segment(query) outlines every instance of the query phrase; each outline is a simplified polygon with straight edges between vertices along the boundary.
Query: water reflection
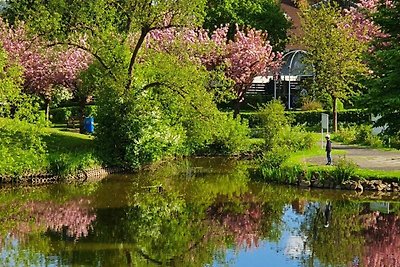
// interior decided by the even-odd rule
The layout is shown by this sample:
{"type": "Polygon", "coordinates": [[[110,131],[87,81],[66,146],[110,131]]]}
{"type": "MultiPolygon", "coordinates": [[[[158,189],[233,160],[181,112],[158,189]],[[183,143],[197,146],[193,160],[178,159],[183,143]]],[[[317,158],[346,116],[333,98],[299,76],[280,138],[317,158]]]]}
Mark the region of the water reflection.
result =
{"type": "Polygon", "coordinates": [[[396,195],[386,196],[385,202],[371,201],[372,196],[340,191],[301,190],[293,188],[275,186],[251,181],[247,163],[222,159],[195,159],[168,164],[159,169],[132,175],[111,176],[101,182],[81,185],[60,185],[31,188],[4,188],[0,190],[0,266],[170,266],[400,266],[400,256],[398,250],[400,246],[400,206],[396,195]]]}

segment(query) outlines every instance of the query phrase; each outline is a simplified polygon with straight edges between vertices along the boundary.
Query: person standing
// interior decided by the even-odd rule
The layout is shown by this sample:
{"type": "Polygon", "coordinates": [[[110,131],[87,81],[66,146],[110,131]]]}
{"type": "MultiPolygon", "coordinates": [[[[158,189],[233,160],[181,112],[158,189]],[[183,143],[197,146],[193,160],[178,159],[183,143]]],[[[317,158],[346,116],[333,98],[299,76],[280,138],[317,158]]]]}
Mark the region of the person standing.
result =
{"type": "Polygon", "coordinates": [[[331,150],[332,152],[332,143],[330,139],[330,135],[328,134],[325,136],[326,140],[326,149],[327,157],[327,161],[326,165],[332,165],[331,150]]]}

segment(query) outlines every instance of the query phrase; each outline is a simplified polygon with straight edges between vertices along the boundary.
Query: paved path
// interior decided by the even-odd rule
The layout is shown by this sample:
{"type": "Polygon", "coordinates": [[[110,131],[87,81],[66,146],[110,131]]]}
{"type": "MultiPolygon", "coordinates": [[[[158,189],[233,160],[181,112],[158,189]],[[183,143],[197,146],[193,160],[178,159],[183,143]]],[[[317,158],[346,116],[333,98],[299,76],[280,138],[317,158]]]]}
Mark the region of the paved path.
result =
{"type": "MultiPolygon", "coordinates": [[[[379,170],[400,170],[400,151],[387,151],[375,149],[361,147],[352,145],[345,145],[337,143],[333,143],[333,150],[340,150],[345,151],[346,158],[350,159],[356,163],[360,168],[379,170]]],[[[305,161],[309,163],[314,163],[320,165],[326,164],[326,156],[319,156],[315,157],[306,158],[305,161]]],[[[339,158],[345,155],[337,155],[333,154],[333,165],[339,158]]]]}

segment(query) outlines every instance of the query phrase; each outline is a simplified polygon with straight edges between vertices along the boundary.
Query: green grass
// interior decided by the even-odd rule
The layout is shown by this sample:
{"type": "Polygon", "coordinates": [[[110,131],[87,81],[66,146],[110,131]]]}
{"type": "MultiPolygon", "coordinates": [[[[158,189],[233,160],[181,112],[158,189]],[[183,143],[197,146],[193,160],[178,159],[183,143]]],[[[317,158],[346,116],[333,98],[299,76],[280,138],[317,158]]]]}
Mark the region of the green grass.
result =
{"type": "MultiPolygon", "coordinates": [[[[321,156],[326,156],[325,147],[321,147],[321,133],[312,133],[312,137],[314,142],[314,144],[310,149],[306,150],[299,151],[291,153],[290,157],[285,161],[289,164],[306,164],[306,159],[309,158],[321,156]]],[[[331,155],[343,155],[346,153],[343,151],[337,150],[333,150],[331,155]]],[[[315,166],[315,164],[309,163],[306,165],[311,166],[315,166]]]]}
{"type": "Polygon", "coordinates": [[[62,128],[47,128],[43,131],[46,133],[43,137],[43,141],[45,142],[48,152],[49,166],[50,171],[53,173],[64,176],[70,174],[76,173],[78,171],[102,165],[95,154],[94,142],[93,137],[88,135],[62,130],[62,128]]]}
{"type": "Polygon", "coordinates": [[[382,170],[377,170],[361,169],[357,169],[355,173],[355,174],[361,178],[370,179],[400,179],[400,170],[392,170],[388,171],[382,170]]]}

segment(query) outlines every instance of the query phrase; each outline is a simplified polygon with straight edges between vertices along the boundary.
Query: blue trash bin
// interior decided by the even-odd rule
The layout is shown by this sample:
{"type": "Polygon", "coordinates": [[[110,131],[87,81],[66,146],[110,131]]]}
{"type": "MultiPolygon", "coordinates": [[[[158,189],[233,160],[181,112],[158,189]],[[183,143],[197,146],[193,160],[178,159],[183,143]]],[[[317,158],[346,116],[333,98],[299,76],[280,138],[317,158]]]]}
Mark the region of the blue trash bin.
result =
{"type": "Polygon", "coordinates": [[[84,127],[86,132],[89,133],[93,133],[94,131],[94,118],[92,117],[86,117],[84,121],[84,127]]]}

